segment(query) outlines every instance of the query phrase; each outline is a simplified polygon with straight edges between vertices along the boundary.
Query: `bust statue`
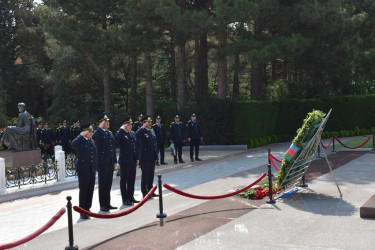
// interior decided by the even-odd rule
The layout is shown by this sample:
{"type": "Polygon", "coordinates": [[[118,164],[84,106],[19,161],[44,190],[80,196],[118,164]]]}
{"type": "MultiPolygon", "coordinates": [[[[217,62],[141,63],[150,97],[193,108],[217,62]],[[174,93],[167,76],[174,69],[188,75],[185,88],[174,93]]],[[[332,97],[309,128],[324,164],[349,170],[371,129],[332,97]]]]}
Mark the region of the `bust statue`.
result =
{"type": "Polygon", "coordinates": [[[36,132],[35,128],[36,126],[34,118],[26,111],[26,107],[25,103],[19,103],[18,108],[20,113],[18,119],[17,126],[8,126],[3,135],[2,140],[4,144],[8,147],[8,150],[14,150],[19,151],[28,150],[36,148],[37,144],[36,136],[36,132]]]}

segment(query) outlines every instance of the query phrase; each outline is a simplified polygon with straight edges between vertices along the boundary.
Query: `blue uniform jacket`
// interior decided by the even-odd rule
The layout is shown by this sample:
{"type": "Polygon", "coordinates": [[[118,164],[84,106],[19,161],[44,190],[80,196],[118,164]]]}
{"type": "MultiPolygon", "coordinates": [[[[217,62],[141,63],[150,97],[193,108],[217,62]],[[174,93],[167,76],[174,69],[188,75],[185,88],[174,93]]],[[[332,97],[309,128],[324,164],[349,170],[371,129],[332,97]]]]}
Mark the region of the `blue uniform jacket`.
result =
{"type": "Polygon", "coordinates": [[[163,124],[160,124],[160,127],[159,125],[155,123],[152,127],[155,133],[158,145],[163,144],[164,144],[164,142],[166,138],[166,136],[164,126],[163,124]]]}
{"type": "Polygon", "coordinates": [[[199,122],[197,121],[194,122],[190,120],[187,125],[187,137],[193,139],[200,139],[202,137],[201,134],[201,130],[199,122]]]}
{"type": "Polygon", "coordinates": [[[93,172],[97,170],[97,149],[94,141],[93,140],[89,140],[85,138],[81,135],[80,135],[75,139],[73,140],[71,145],[75,150],[78,159],[77,162],[76,167],[76,171],[84,173],[93,172]]]}
{"type": "Polygon", "coordinates": [[[156,137],[153,131],[144,128],[140,128],[136,133],[137,140],[139,144],[139,152],[138,156],[140,161],[149,161],[153,162],[153,161],[157,160],[157,152],[156,137]]]}
{"type": "Polygon", "coordinates": [[[179,122],[181,123],[172,122],[170,129],[170,139],[174,142],[183,142],[184,138],[184,127],[183,123],[179,122]]]}
{"type": "Polygon", "coordinates": [[[66,126],[64,128],[64,126],[60,128],[59,133],[59,142],[60,140],[63,144],[65,141],[65,143],[69,141],[70,137],[70,128],[66,126]]]}
{"type": "Polygon", "coordinates": [[[135,164],[138,159],[138,144],[136,138],[136,134],[132,131],[127,133],[124,129],[120,129],[116,135],[115,139],[118,144],[120,148],[120,152],[118,162],[120,165],[135,164]]]}
{"type": "Polygon", "coordinates": [[[44,128],[40,130],[40,136],[39,141],[40,139],[39,143],[48,144],[50,145],[53,144],[54,140],[54,136],[52,130],[50,129],[46,129],[44,128]]]}
{"type": "Polygon", "coordinates": [[[104,130],[99,127],[98,127],[92,137],[92,138],[95,142],[97,149],[97,164],[100,165],[112,165],[117,162],[116,152],[115,147],[115,139],[111,131],[107,130],[104,131],[104,130]]]}

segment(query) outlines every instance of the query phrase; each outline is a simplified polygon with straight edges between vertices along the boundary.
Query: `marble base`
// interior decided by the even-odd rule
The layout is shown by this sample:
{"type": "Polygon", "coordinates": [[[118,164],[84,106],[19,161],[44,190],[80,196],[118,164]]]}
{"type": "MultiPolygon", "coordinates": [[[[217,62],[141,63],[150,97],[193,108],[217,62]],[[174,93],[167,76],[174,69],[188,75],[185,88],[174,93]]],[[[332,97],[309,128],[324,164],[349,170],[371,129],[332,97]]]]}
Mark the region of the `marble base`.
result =
{"type": "Polygon", "coordinates": [[[30,166],[33,164],[37,165],[41,163],[41,150],[39,149],[32,149],[34,150],[22,151],[1,151],[0,154],[0,158],[4,158],[5,162],[5,168],[12,167],[17,167],[18,165],[23,166],[30,166]]]}

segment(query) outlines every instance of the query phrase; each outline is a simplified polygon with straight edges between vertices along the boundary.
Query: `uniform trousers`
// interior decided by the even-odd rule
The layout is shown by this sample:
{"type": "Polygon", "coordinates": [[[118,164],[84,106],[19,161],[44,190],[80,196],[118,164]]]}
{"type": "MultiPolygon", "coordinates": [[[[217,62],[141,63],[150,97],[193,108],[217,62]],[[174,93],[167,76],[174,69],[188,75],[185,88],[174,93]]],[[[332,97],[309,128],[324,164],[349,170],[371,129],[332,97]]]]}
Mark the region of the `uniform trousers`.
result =
{"type": "Polygon", "coordinates": [[[89,210],[90,209],[92,205],[93,193],[94,193],[95,179],[96,172],[95,171],[91,171],[89,172],[78,172],[79,190],[79,206],[85,210],[89,210]]]}
{"type": "Polygon", "coordinates": [[[109,206],[110,204],[110,195],[113,177],[114,169],[114,165],[113,163],[111,164],[98,164],[98,178],[99,188],[98,186],[99,192],[99,202],[101,207],[104,206],[109,206]]]}
{"type": "Polygon", "coordinates": [[[195,148],[195,158],[196,160],[199,156],[199,153],[200,139],[191,139],[190,146],[190,158],[193,159],[194,159],[194,146],[195,148]]]}
{"type": "Polygon", "coordinates": [[[153,161],[142,161],[141,164],[142,175],[141,182],[141,191],[144,197],[153,187],[153,182],[155,170],[155,162],[153,161]]]}
{"type": "Polygon", "coordinates": [[[121,176],[120,183],[120,187],[122,199],[123,202],[128,201],[132,201],[134,197],[134,188],[136,176],[136,162],[133,163],[123,164],[120,165],[120,178],[121,176]]]}
{"type": "Polygon", "coordinates": [[[176,155],[174,157],[174,161],[177,161],[177,155],[180,162],[181,160],[182,162],[182,146],[183,142],[174,142],[176,151],[176,155]]]}
{"type": "Polygon", "coordinates": [[[165,162],[164,159],[165,152],[164,151],[164,143],[162,142],[160,143],[157,144],[158,151],[158,155],[160,152],[160,156],[159,160],[160,158],[160,163],[164,163],[165,162]]]}

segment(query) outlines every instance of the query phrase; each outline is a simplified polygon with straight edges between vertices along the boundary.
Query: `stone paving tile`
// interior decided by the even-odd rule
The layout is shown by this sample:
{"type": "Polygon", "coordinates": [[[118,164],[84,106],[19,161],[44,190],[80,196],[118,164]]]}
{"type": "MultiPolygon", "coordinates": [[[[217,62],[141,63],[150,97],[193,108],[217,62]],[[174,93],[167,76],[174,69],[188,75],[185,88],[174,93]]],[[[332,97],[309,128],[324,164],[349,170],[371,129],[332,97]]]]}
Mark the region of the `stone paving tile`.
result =
{"type": "MultiPolygon", "coordinates": [[[[66,196],[72,196],[72,201],[73,205],[78,204],[78,189],[71,189],[54,193],[8,202],[0,203],[0,221],[8,227],[0,227],[0,242],[5,243],[25,236],[39,228],[43,225],[62,207],[66,205],[66,196]]],[[[177,185],[178,188],[183,189],[190,187],[219,178],[231,175],[233,173],[256,167],[266,162],[266,150],[262,148],[261,152],[257,152],[244,156],[233,158],[217,163],[209,163],[168,173],[163,176],[163,182],[167,182],[172,185],[177,185]]],[[[118,185],[113,185],[111,194],[113,206],[121,206],[121,197],[118,185]]],[[[206,160],[215,156],[222,156],[228,153],[228,151],[202,151],[202,159],[206,160]]],[[[67,227],[67,220],[65,214],[48,232],[67,227]]],[[[97,189],[95,188],[92,211],[98,212],[99,210],[97,189]]],[[[140,184],[140,180],[137,180],[135,185],[136,199],[141,199],[140,184]]],[[[79,214],[74,212],[73,215],[73,224],[80,223],[79,214]]],[[[275,146],[275,152],[279,149],[285,152],[286,146],[275,146]]],[[[175,167],[174,164],[167,164],[163,169],[175,167]]],[[[167,157],[167,162],[171,161],[172,157],[167,157]]],[[[163,168],[157,167],[157,172],[163,168]]],[[[157,177],[154,181],[156,184],[157,177]]],[[[138,169],[138,175],[140,174],[138,169]]]]}

